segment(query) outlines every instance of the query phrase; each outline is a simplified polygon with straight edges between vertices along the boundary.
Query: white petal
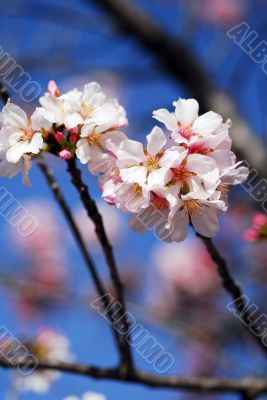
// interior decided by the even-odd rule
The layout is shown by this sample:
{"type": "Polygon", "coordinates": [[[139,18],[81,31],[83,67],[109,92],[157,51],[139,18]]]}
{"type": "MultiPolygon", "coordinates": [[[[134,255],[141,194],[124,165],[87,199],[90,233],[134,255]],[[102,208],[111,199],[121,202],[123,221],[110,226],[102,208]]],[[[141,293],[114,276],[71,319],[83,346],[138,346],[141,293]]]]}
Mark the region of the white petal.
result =
{"type": "Polygon", "coordinates": [[[78,159],[79,159],[82,164],[86,164],[90,160],[92,156],[93,150],[86,139],[82,139],[78,141],[77,146],[76,154],[78,159]]]}
{"type": "Polygon", "coordinates": [[[147,180],[148,186],[152,191],[153,189],[154,188],[161,187],[165,186],[168,182],[170,182],[173,176],[173,173],[167,168],[160,168],[158,169],[153,169],[149,174],[147,180]]]}
{"type": "Polygon", "coordinates": [[[167,140],[165,135],[162,130],[158,127],[154,127],[149,135],[147,135],[147,144],[148,142],[147,148],[148,152],[152,157],[159,153],[160,151],[166,143],[167,140]]]}
{"type": "Polygon", "coordinates": [[[22,169],[23,179],[23,184],[27,186],[30,186],[31,184],[29,177],[29,172],[32,166],[32,161],[30,157],[31,156],[25,155],[24,154],[22,163],[23,163],[22,169]]]}
{"type": "Polygon", "coordinates": [[[33,135],[33,136],[30,143],[29,142],[28,152],[35,154],[38,154],[43,146],[44,142],[43,143],[43,138],[41,134],[41,133],[38,132],[33,135]]]}
{"type": "Polygon", "coordinates": [[[110,151],[114,151],[112,150],[115,149],[117,150],[119,145],[120,145],[123,140],[127,139],[126,135],[123,133],[119,131],[109,131],[101,135],[100,140],[101,146],[106,149],[110,151]]]}
{"type": "Polygon", "coordinates": [[[117,165],[122,168],[126,168],[140,163],[145,161],[146,159],[145,155],[144,154],[143,147],[142,143],[135,141],[127,139],[122,141],[119,150],[115,153],[118,159],[117,165]]]}
{"type": "Polygon", "coordinates": [[[89,122],[91,123],[87,123],[84,125],[83,126],[81,130],[81,137],[84,138],[90,136],[93,132],[94,134],[95,123],[93,122],[89,122]]]}
{"type": "Polygon", "coordinates": [[[22,155],[28,152],[29,144],[28,142],[24,141],[20,141],[13,146],[9,148],[6,154],[6,158],[8,162],[16,163],[21,159],[22,155]]]}
{"type": "Polygon", "coordinates": [[[195,230],[202,235],[206,237],[213,237],[217,234],[219,230],[218,213],[216,209],[208,207],[202,207],[199,212],[192,213],[191,216],[191,220],[195,230]]]}
{"type": "Polygon", "coordinates": [[[78,127],[76,126],[83,123],[83,119],[81,115],[77,113],[73,113],[69,114],[66,114],[63,119],[63,121],[67,129],[72,129],[70,128],[78,127]]]}
{"type": "Polygon", "coordinates": [[[21,108],[16,105],[11,103],[7,103],[3,108],[2,112],[1,113],[1,119],[5,125],[15,128],[27,127],[28,125],[28,119],[26,114],[21,108]]]}
{"type": "Polygon", "coordinates": [[[174,132],[179,129],[178,128],[177,121],[174,114],[170,113],[167,109],[161,109],[153,111],[153,118],[154,118],[160,122],[162,122],[169,131],[174,132]]]}
{"type": "Polygon", "coordinates": [[[177,120],[181,122],[183,125],[187,126],[191,124],[196,120],[198,116],[199,106],[198,102],[194,99],[179,99],[176,104],[175,113],[177,120]]]}
{"type": "Polygon", "coordinates": [[[211,157],[216,161],[217,166],[220,171],[224,171],[223,170],[232,166],[233,154],[231,151],[227,150],[215,150],[215,151],[211,153],[211,157]]]}
{"type": "Polygon", "coordinates": [[[219,177],[219,171],[217,167],[216,163],[213,158],[204,155],[198,154],[190,154],[187,159],[187,167],[189,171],[194,172],[199,176],[206,180],[210,182],[214,182],[214,184],[218,181],[219,177]]]}
{"type": "Polygon", "coordinates": [[[164,168],[177,168],[186,156],[187,154],[187,150],[185,150],[182,146],[176,147],[178,146],[174,146],[174,147],[167,149],[162,156],[159,161],[159,165],[164,168]]]}
{"type": "Polygon", "coordinates": [[[52,124],[46,117],[46,113],[44,109],[40,107],[37,107],[34,113],[32,114],[31,121],[32,128],[36,131],[40,130],[42,128],[46,130],[50,130],[52,124]]]}
{"type": "Polygon", "coordinates": [[[174,242],[172,241],[178,242],[182,241],[186,238],[188,231],[189,222],[189,218],[188,213],[183,211],[178,211],[180,212],[177,212],[172,221],[170,228],[170,235],[163,241],[170,242],[174,242]]]}
{"type": "Polygon", "coordinates": [[[123,108],[117,104],[112,103],[114,102],[108,102],[110,103],[105,103],[94,111],[92,115],[92,119],[96,124],[101,126],[101,125],[105,126],[106,130],[111,128],[114,127],[114,128],[118,126],[119,124],[120,119],[123,108]]]}
{"type": "Polygon", "coordinates": [[[89,106],[98,107],[102,104],[105,99],[105,96],[100,85],[96,82],[92,82],[90,83],[85,85],[83,91],[82,101],[89,106]]]}
{"type": "Polygon", "coordinates": [[[0,163],[0,175],[6,178],[11,178],[16,175],[21,171],[22,167],[22,162],[19,162],[15,164],[7,161],[6,160],[2,160],[0,163]]]}
{"type": "Polygon", "coordinates": [[[146,177],[147,171],[145,167],[143,166],[133,166],[128,168],[122,169],[120,171],[120,175],[123,181],[126,182],[133,183],[137,183],[142,186],[146,181],[146,177]]]}
{"type": "Polygon", "coordinates": [[[197,118],[193,124],[193,131],[200,134],[201,135],[205,136],[213,133],[219,126],[222,122],[222,117],[218,114],[212,111],[210,111],[206,113],[197,118]]]}

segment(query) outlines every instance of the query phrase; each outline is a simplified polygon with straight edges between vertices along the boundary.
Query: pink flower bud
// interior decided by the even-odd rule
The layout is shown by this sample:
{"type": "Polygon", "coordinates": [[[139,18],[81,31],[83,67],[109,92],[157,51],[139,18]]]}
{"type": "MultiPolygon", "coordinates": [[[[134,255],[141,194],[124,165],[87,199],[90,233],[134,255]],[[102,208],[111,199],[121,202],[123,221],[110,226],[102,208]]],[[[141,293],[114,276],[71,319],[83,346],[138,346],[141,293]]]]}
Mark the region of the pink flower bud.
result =
{"type": "Polygon", "coordinates": [[[60,143],[64,137],[63,133],[59,131],[57,131],[55,136],[58,143],[59,142],[60,143]]]}
{"type": "Polygon", "coordinates": [[[56,84],[54,80],[50,80],[48,84],[48,92],[52,95],[56,97],[59,97],[60,96],[60,92],[57,85],[56,84]]]}
{"type": "Polygon", "coordinates": [[[69,129],[69,132],[74,135],[78,135],[79,131],[78,132],[78,127],[74,127],[74,128],[69,129]]]}
{"type": "Polygon", "coordinates": [[[267,224],[267,217],[263,214],[259,212],[257,212],[253,215],[252,220],[253,225],[259,226],[259,227],[264,225],[267,224]]]}
{"type": "Polygon", "coordinates": [[[77,141],[77,135],[74,134],[70,136],[70,141],[76,143],[77,141]]]}
{"type": "Polygon", "coordinates": [[[243,236],[246,241],[252,242],[256,240],[258,236],[258,231],[254,228],[250,228],[248,229],[244,232],[243,236]]]}
{"type": "Polygon", "coordinates": [[[61,159],[66,160],[67,160],[73,157],[73,156],[68,150],[64,149],[65,150],[60,151],[58,154],[61,159]]]}

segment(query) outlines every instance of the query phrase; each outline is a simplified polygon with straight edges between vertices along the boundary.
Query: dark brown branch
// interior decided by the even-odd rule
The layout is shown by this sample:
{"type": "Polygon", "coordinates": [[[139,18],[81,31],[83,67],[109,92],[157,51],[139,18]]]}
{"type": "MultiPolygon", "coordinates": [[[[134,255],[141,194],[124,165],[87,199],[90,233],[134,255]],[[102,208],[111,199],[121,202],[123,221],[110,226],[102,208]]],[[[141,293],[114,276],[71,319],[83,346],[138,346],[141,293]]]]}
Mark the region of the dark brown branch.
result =
{"type": "Polygon", "coordinates": [[[249,328],[255,321],[257,317],[255,319],[254,315],[250,315],[248,311],[246,310],[247,306],[244,300],[244,295],[241,287],[234,279],[231,275],[225,259],[221,255],[219,251],[214,244],[211,238],[207,238],[197,233],[196,234],[202,241],[205,245],[212,259],[217,267],[218,273],[222,281],[222,284],[225,289],[231,296],[235,306],[237,314],[242,321],[244,322],[243,326],[247,328],[247,330],[253,337],[257,342],[263,351],[267,354],[267,349],[263,343],[260,337],[255,335],[249,328]]]}
{"type": "MultiPolygon", "coordinates": [[[[37,163],[47,182],[52,191],[57,202],[64,215],[79,248],[82,254],[89,271],[91,275],[99,296],[103,297],[103,301],[106,308],[111,321],[112,323],[112,315],[109,311],[107,299],[105,295],[107,293],[105,289],[97,272],[96,268],[85,243],[78,227],[75,221],[67,203],[56,181],[52,171],[47,165],[43,157],[38,157],[37,163]]],[[[116,329],[112,329],[120,354],[123,350],[120,336],[116,329]]]]}
{"type": "Polygon", "coordinates": [[[87,3],[92,1],[112,15],[120,28],[137,40],[139,44],[154,55],[159,63],[176,81],[183,83],[198,100],[203,112],[208,111],[211,107],[226,118],[231,118],[233,125],[231,131],[231,135],[234,149],[241,159],[245,159],[253,167],[257,169],[262,177],[266,177],[267,165],[264,148],[243,118],[239,114],[232,99],[225,93],[221,92],[211,80],[202,67],[185,45],[180,40],[174,40],[166,34],[162,27],[153,20],[141,7],[137,6],[135,2],[128,0],[85,0],[87,3]]]}
{"type": "MultiPolygon", "coordinates": [[[[126,374],[121,370],[117,368],[102,368],[76,363],[69,363],[53,361],[39,362],[37,369],[43,369],[52,370],[86,376],[98,379],[106,379],[139,384],[155,388],[162,388],[191,391],[208,392],[216,392],[249,393],[253,393],[255,396],[267,392],[267,378],[248,377],[237,379],[230,379],[207,377],[188,377],[169,376],[157,375],[141,371],[130,371],[126,374]]],[[[21,368],[27,363],[29,369],[32,364],[28,364],[29,360],[24,361],[11,365],[6,359],[0,359],[0,364],[5,368],[17,368],[18,364],[21,368]]]]}
{"type": "MultiPolygon", "coordinates": [[[[112,247],[106,234],[102,217],[98,210],[94,200],[90,196],[88,188],[84,183],[81,176],[81,171],[76,166],[76,160],[73,158],[67,161],[68,168],[67,169],[71,176],[72,182],[76,188],[80,196],[80,198],[86,210],[88,215],[95,225],[95,231],[98,239],[103,251],[108,266],[110,271],[112,281],[115,287],[117,299],[122,306],[120,311],[122,322],[122,327],[124,331],[129,331],[127,318],[125,314],[126,310],[124,298],[123,287],[115,261],[112,247]]],[[[124,341],[123,363],[123,367],[131,369],[132,367],[132,359],[130,347],[124,335],[123,339],[124,341]]]]}
{"type": "Polygon", "coordinates": [[[2,83],[1,81],[0,84],[0,97],[4,104],[6,104],[9,98],[9,95],[5,87],[2,83]]]}

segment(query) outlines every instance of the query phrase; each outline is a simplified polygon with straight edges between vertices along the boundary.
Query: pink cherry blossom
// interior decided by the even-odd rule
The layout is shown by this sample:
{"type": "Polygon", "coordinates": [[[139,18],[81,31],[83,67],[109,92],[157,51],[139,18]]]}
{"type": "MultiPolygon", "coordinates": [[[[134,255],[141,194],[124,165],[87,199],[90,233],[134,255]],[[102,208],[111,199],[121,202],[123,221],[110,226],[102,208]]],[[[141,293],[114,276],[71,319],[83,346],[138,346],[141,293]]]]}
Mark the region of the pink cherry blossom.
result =
{"type": "Polygon", "coordinates": [[[267,217],[264,213],[257,212],[253,215],[252,220],[252,226],[245,231],[243,236],[245,240],[251,242],[255,242],[263,239],[267,239],[267,217]]]}

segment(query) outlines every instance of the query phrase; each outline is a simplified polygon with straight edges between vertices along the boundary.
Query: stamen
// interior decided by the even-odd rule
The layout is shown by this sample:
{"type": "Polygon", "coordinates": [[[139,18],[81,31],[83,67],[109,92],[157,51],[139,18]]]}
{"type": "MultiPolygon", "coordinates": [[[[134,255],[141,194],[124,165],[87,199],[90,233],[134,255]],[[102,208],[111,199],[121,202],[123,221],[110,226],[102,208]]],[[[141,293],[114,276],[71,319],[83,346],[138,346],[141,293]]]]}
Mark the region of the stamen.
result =
{"type": "Polygon", "coordinates": [[[186,200],[185,203],[184,208],[189,214],[199,212],[201,207],[204,207],[198,201],[194,200],[186,200]]]}
{"type": "Polygon", "coordinates": [[[221,183],[221,185],[220,183],[216,190],[221,192],[224,193],[228,193],[229,191],[229,186],[226,184],[221,183]]]}
{"type": "Polygon", "coordinates": [[[88,140],[90,146],[100,147],[98,146],[100,146],[100,142],[101,134],[98,134],[94,133],[87,137],[87,141],[88,140]]]}

